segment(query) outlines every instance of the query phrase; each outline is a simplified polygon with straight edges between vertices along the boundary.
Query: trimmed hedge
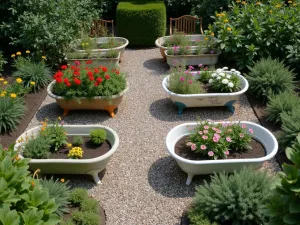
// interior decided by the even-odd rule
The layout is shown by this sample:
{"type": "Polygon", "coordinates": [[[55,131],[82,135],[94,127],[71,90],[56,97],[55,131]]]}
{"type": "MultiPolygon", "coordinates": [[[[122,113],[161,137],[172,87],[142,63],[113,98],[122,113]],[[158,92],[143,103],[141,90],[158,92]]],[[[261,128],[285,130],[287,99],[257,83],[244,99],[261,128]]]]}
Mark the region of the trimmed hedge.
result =
{"type": "Polygon", "coordinates": [[[128,38],[130,46],[154,46],[155,41],[157,38],[165,35],[166,27],[166,8],[164,2],[156,2],[143,4],[139,3],[125,2],[119,2],[117,9],[117,17],[116,19],[118,27],[118,36],[128,38]]]}

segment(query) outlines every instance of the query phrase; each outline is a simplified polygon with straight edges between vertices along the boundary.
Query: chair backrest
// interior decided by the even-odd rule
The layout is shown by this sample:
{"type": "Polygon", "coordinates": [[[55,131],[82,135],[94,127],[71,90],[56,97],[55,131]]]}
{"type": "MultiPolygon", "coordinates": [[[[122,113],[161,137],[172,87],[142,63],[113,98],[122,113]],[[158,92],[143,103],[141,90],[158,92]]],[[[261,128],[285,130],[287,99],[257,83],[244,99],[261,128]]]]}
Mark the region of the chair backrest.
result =
{"type": "Polygon", "coordinates": [[[200,25],[200,30],[201,34],[203,34],[202,23],[202,19],[201,17],[199,18],[188,15],[185,15],[178,18],[170,18],[170,35],[172,35],[173,25],[173,20],[175,23],[174,29],[178,31],[179,32],[183,32],[187,34],[196,32],[196,21],[197,23],[199,20],[200,25]]]}
{"type": "Polygon", "coordinates": [[[112,35],[114,35],[114,25],[113,20],[108,20],[98,19],[100,20],[95,20],[93,21],[93,25],[91,29],[91,36],[95,37],[99,37],[102,30],[104,27],[106,30],[110,30],[108,28],[108,24],[111,24],[112,29],[111,30],[112,35]]]}

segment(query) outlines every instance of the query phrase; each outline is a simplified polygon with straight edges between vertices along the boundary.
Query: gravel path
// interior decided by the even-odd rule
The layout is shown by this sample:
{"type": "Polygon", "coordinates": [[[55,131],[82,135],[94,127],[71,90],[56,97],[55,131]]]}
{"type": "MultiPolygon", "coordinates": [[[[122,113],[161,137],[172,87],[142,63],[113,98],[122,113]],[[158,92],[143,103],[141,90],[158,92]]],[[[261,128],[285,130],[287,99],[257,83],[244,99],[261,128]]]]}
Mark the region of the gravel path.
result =
{"type": "MultiPolygon", "coordinates": [[[[180,224],[180,217],[183,211],[192,200],[197,185],[201,184],[203,177],[196,176],[191,186],[185,186],[186,174],[179,169],[174,161],[167,153],[165,146],[165,138],[169,130],[175,126],[185,122],[195,121],[196,118],[218,120],[246,120],[258,123],[257,118],[244,95],[236,106],[236,113],[233,115],[224,108],[199,108],[185,110],[182,116],[178,116],[176,108],[167,97],[162,88],[161,83],[168,70],[167,64],[163,63],[158,49],[126,50],[120,70],[127,73],[130,87],[119,108],[115,118],[110,118],[106,112],[71,112],[65,119],[65,124],[101,124],[109,126],[118,133],[120,140],[120,146],[108,166],[105,172],[99,175],[103,176],[101,185],[96,186],[89,176],[73,176],[67,177],[72,185],[88,188],[89,193],[101,202],[106,212],[108,225],[169,225],[180,224]]],[[[30,128],[36,125],[46,117],[54,119],[63,113],[51,98],[47,97],[28,127],[30,128]]],[[[264,168],[273,171],[278,170],[278,165],[274,160],[264,164],[264,168]]]]}

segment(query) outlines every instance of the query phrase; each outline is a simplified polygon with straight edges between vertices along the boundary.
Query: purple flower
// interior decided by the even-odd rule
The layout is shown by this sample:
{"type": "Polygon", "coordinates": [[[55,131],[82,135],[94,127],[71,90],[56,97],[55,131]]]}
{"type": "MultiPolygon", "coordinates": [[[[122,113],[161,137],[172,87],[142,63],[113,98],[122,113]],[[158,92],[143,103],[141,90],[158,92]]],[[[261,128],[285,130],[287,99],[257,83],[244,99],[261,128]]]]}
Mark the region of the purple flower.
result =
{"type": "Polygon", "coordinates": [[[202,145],[199,147],[203,150],[205,150],[207,148],[206,145],[202,145]]]}
{"type": "Polygon", "coordinates": [[[180,81],[182,82],[186,79],[184,77],[180,77],[180,81]]]}
{"type": "Polygon", "coordinates": [[[209,151],[208,154],[210,157],[214,156],[214,152],[213,151],[209,151]]]}
{"type": "Polygon", "coordinates": [[[214,51],[210,51],[210,54],[214,54],[214,51]]]}
{"type": "Polygon", "coordinates": [[[226,141],[228,142],[232,142],[231,138],[230,137],[226,137],[226,141]]]}

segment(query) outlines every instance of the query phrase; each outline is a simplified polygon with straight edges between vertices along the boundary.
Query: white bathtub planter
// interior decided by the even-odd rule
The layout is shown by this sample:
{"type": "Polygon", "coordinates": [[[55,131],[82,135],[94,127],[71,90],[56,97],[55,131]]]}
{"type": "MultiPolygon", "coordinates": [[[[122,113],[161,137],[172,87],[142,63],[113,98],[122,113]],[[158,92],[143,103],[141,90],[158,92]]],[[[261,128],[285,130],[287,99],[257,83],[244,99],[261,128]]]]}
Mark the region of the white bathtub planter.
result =
{"type": "MultiPolygon", "coordinates": [[[[168,134],[166,138],[166,146],[169,153],[176,161],[178,165],[182,170],[188,174],[186,185],[190,185],[194,176],[195,175],[199,175],[216,173],[224,171],[230,173],[236,170],[240,170],[244,166],[252,166],[256,168],[260,167],[265,161],[269,160],[274,157],[277,152],[278,148],[278,144],[276,139],[272,133],[268,130],[261,126],[255,123],[244,121],[239,122],[246,125],[248,129],[249,128],[253,129],[254,132],[252,138],[260,142],[264,147],[266,152],[266,156],[260,158],[242,159],[231,159],[209,160],[192,160],[186,159],[180,156],[175,153],[175,146],[178,141],[185,136],[189,135],[191,131],[189,131],[197,126],[197,123],[185,123],[177,126],[172,129],[168,134]]],[[[231,123],[239,123],[238,121],[231,123]]],[[[214,124],[221,122],[213,122],[214,124]]]]}
{"type": "MultiPolygon", "coordinates": [[[[242,94],[246,92],[249,86],[248,81],[242,76],[238,74],[235,74],[231,72],[227,72],[227,74],[231,74],[231,76],[235,76],[239,77],[240,81],[240,90],[235,92],[227,93],[212,93],[190,94],[178,94],[171,92],[168,88],[168,83],[170,75],[164,78],[162,85],[164,90],[169,96],[172,102],[177,106],[178,110],[178,115],[182,115],[184,109],[191,107],[207,107],[226,106],[230,112],[234,113],[234,108],[233,104],[239,99],[242,94]]],[[[191,72],[194,76],[198,76],[196,72],[191,72]]],[[[200,74],[201,77],[201,71],[200,74]]]]}
{"type": "MultiPolygon", "coordinates": [[[[108,152],[101,156],[95,158],[89,159],[31,159],[29,163],[30,170],[34,171],[40,169],[42,174],[87,174],[92,176],[96,184],[100,184],[101,182],[98,176],[98,173],[105,169],[112,155],[116,152],[119,145],[119,138],[116,132],[112,129],[108,127],[100,125],[62,125],[65,129],[68,136],[80,136],[85,137],[89,136],[91,130],[96,129],[105,129],[107,136],[107,140],[111,143],[111,148],[108,152]]],[[[40,133],[41,126],[37,126],[23,133],[17,140],[26,139],[26,136],[30,136],[32,135],[36,136],[40,133]]],[[[20,146],[22,149],[22,144],[17,141],[15,146],[15,150],[18,150],[20,146]]],[[[22,154],[20,154],[19,158],[23,158],[22,154]]]]}

